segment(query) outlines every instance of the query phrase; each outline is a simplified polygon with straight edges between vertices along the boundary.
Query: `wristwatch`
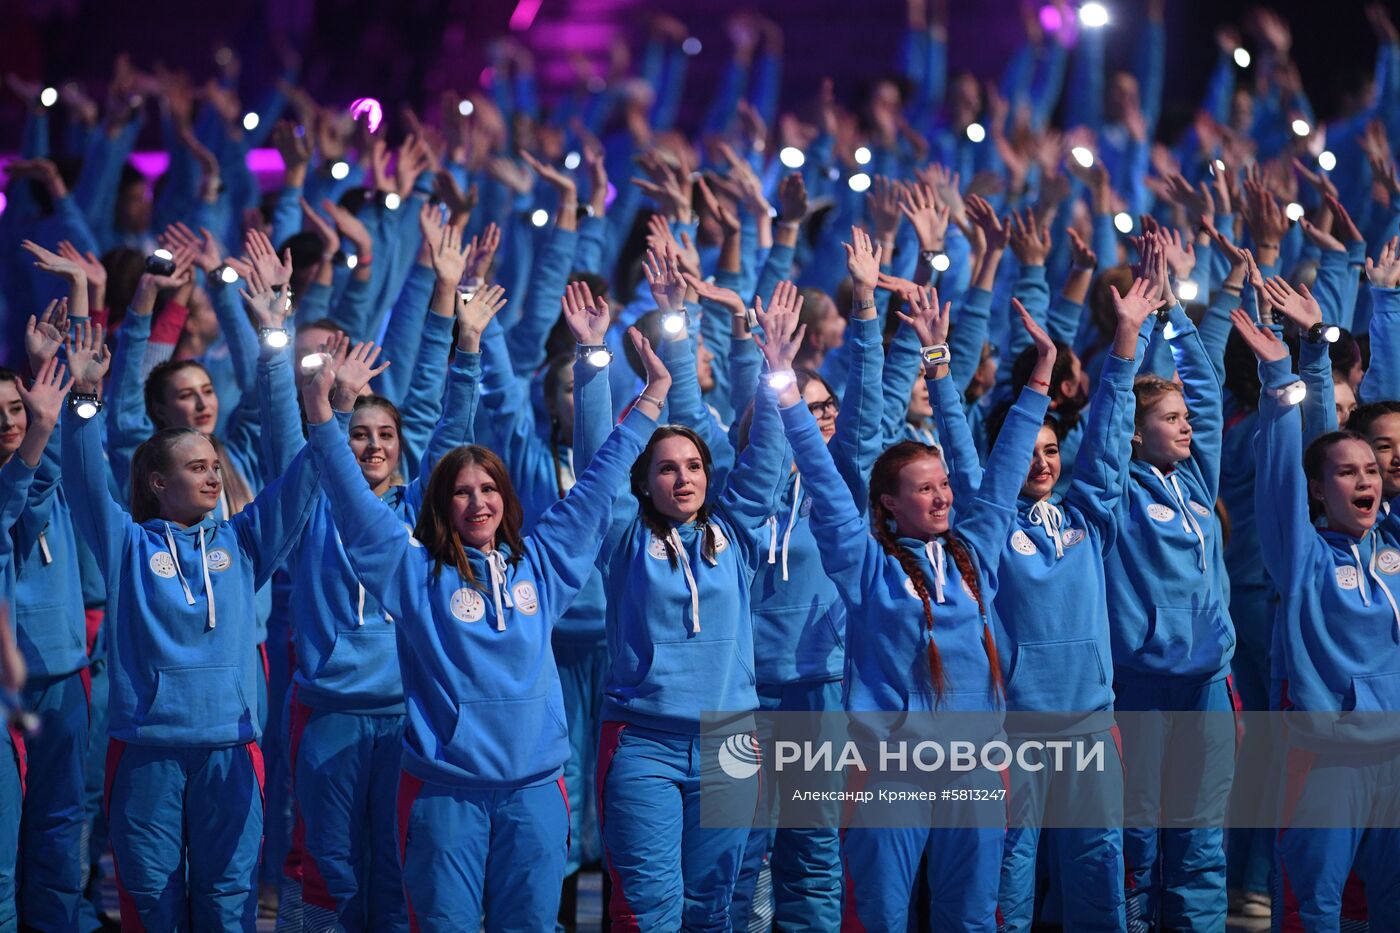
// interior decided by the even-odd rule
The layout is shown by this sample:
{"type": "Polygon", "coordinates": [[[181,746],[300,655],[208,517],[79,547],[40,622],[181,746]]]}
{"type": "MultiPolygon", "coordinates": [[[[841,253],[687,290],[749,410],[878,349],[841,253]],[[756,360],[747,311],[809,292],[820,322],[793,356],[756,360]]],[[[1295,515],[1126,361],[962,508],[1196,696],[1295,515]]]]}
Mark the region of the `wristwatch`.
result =
{"type": "Polygon", "coordinates": [[[1333,324],[1329,324],[1319,321],[1311,326],[1304,334],[1304,339],[1310,343],[1317,344],[1325,343],[1330,344],[1338,341],[1341,334],[1340,326],[1333,324]]]}
{"type": "Polygon", "coordinates": [[[925,365],[948,365],[951,359],[950,348],[944,343],[922,347],[920,353],[925,365]]]}
{"type": "Polygon", "coordinates": [[[612,352],[603,344],[581,344],[576,344],[576,360],[593,366],[600,369],[609,365],[613,358],[612,352]]]}

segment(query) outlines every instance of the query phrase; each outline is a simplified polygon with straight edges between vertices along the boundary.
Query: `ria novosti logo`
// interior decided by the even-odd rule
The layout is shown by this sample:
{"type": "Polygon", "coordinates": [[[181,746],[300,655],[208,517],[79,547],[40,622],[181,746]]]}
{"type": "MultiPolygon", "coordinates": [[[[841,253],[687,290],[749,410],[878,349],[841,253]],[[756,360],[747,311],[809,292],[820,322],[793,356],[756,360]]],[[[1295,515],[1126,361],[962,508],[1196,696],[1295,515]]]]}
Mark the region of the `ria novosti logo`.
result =
{"type": "Polygon", "coordinates": [[[725,774],[734,780],[745,780],[754,776],[760,770],[762,757],[761,748],[755,736],[751,733],[738,733],[729,736],[720,746],[717,754],[719,765],[725,774]]]}

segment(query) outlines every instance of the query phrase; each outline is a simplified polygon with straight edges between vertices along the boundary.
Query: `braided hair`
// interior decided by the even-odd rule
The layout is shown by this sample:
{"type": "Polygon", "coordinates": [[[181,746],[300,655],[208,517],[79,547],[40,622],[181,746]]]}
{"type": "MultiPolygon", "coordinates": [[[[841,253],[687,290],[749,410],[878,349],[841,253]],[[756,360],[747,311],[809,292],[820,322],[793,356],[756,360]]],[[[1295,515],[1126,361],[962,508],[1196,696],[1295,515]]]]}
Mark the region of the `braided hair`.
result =
{"type": "MultiPolygon", "coordinates": [[[[913,441],[902,441],[886,449],[876,461],[871,473],[869,495],[872,534],[885,552],[896,559],[922,602],[926,626],[930,636],[927,653],[931,679],[936,698],[941,701],[947,683],[936,640],[933,636],[934,623],[933,606],[928,589],[927,577],[916,556],[900,545],[895,534],[893,516],[881,501],[883,495],[897,495],[899,475],[904,467],[920,458],[931,457],[942,460],[941,452],[937,447],[913,441]]],[[[998,652],[989,624],[978,573],[970,552],[959,538],[949,533],[944,540],[947,551],[951,554],[958,571],[977,604],[983,623],[983,645],[990,665],[989,692],[999,696],[1003,688],[998,652]]]]}
{"type": "MultiPolygon", "coordinates": [[[[712,479],[712,458],[709,448],[695,431],[683,425],[667,424],[656,429],[645,447],[633,464],[630,473],[630,489],[639,506],[639,518],[652,535],[663,543],[670,567],[676,569],[678,556],[670,538],[672,523],[656,507],[651,499],[648,488],[648,476],[656,446],[663,440],[672,437],[682,437],[692,442],[699,453],[707,483],[712,479]]],[[[694,519],[703,537],[702,557],[713,566],[716,562],[717,535],[710,521],[710,510],[708,502],[699,507],[694,519]]]]}

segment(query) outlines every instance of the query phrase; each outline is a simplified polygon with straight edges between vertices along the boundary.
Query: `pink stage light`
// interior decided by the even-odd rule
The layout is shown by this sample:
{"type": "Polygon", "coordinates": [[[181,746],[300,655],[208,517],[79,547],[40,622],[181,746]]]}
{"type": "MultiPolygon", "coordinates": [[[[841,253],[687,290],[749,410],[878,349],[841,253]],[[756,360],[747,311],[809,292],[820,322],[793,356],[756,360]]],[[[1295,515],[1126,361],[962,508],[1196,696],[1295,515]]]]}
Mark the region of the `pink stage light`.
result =
{"type": "Polygon", "coordinates": [[[1058,32],[1064,24],[1062,16],[1058,8],[1052,5],[1046,5],[1041,8],[1039,12],[1039,21],[1043,29],[1048,32],[1058,32]]]}
{"type": "Polygon", "coordinates": [[[370,97],[356,99],[351,105],[349,111],[352,118],[357,120],[362,116],[366,116],[366,125],[371,133],[376,133],[383,119],[383,108],[378,100],[370,97]]]}
{"type": "Polygon", "coordinates": [[[509,22],[509,29],[519,32],[528,30],[533,23],[542,4],[542,0],[519,0],[509,22]]]}

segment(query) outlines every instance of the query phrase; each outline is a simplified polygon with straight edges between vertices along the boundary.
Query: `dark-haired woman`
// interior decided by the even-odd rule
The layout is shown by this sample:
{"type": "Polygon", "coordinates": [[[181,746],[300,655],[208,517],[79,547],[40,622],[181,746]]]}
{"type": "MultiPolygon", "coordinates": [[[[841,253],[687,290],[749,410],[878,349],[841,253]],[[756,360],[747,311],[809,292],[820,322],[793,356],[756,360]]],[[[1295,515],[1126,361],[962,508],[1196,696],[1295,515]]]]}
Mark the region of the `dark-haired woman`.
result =
{"type": "MultiPolygon", "coordinates": [[[[716,765],[701,762],[699,734],[701,711],[734,712],[733,732],[751,732],[756,706],[750,584],[767,545],[766,524],[780,490],[786,451],[768,388],[756,403],[751,441],[723,488],[712,488],[710,450],[694,429],[668,424],[655,432],[631,468],[632,501],[622,500],[599,557],[607,592],[607,632],[611,662],[605,697],[597,776],[605,853],[613,884],[610,912],[614,925],[651,930],[729,930],[729,911],[756,799],[756,779],[731,782],[732,799],[707,799],[706,806],[724,807],[733,828],[700,828],[702,776],[716,765]]],[[[612,411],[606,374],[581,367],[576,372],[576,449],[581,463],[596,445],[598,414],[612,411]]],[[[800,343],[794,308],[779,305],[764,325],[770,338],[763,351],[774,376],[797,398],[791,362],[800,343]]]]}
{"type": "MultiPolygon", "coordinates": [[[[290,700],[289,753],[302,832],[301,878],[304,920],[348,930],[408,930],[396,849],[393,802],[399,771],[405,710],[394,619],[361,582],[351,561],[327,497],[321,495],[291,556],[292,600],[298,612],[293,632],[297,666],[290,700]]],[[[332,402],[366,486],[410,529],[416,525],[425,486],[437,459],[469,440],[479,378],[480,358],[470,335],[477,320],[488,320],[505,304],[502,288],[481,288],[469,303],[460,301],[452,278],[433,293],[431,329],[447,331],[460,318],[458,354],[452,366],[438,426],[420,461],[418,477],[404,486],[401,476],[403,425],[397,408],[385,398],[360,393],[389,364],[374,365],[379,351],[371,344],[359,344],[337,365],[332,402]]],[[[271,391],[292,392],[289,375],[271,391]]]]}
{"type": "MultiPolygon", "coordinates": [[[[876,462],[870,478],[868,523],[858,510],[810,413],[795,405],[781,410],[799,470],[809,485],[815,503],[810,517],[826,573],[835,581],[847,605],[848,711],[947,711],[994,714],[977,720],[986,733],[957,736],[982,742],[1000,735],[1003,683],[989,615],[1005,538],[1015,517],[1015,499],[1029,467],[1033,443],[1049,405],[1044,389],[1055,361],[1054,345],[1042,330],[1022,314],[1041,356],[1030,383],[1008,415],[975,500],[959,506],[956,528],[950,522],[955,496],[938,449],[907,440],[887,449],[876,462]]],[[[992,826],[975,803],[933,808],[938,828],[890,829],[853,825],[843,833],[843,854],[847,878],[844,925],[871,930],[905,930],[919,862],[926,853],[934,927],[986,931],[997,929],[997,892],[1004,834],[1004,808],[992,826]]],[[[992,793],[1003,787],[1000,776],[979,770],[965,776],[959,788],[992,793]]],[[[929,295],[915,292],[912,303],[915,316],[931,317],[929,295]]]]}
{"type": "MultiPolygon", "coordinates": [[[[398,844],[410,922],[417,930],[477,930],[484,914],[486,929],[549,929],[554,924],[568,843],[568,806],[561,773],[569,752],[562,696],[550,642],[551,627],[587,578],[625,472],[654,427],[659,408],[643,400],[613,433],[568,496],[546,511],[529,537],[521,538],[522,510],[500,458],[481,446],[459,447],[439,460],[429,480],[414,531],[368,487],[333,417],[327,393],[331,379],[323,371],[303,388],[313,451],[325,470],[324,487],[351,564],[368,590],[395,619],[407,718],[397,809],[398,844]]],[[[461,344],[465,354],[475,354],[490,312],[463,316],[461,344]]],[[[670,375],[645,345],[651,391],[665,393],[670,375]]]]}
{"type": "MultiPolygon", "coordinates": [[[[996,635],[1006,681],[1007,729],[1012,741],[1083,736],[1100,743],[1114,759],[1112,669],[1102,556],[1115,537],[1114,509],[1122,495],[1130,452],[1125,423],[1132,406],[1132,382],[1156,322],[1144,279],[1117,300],[1118,330],[1111,353],[1105,360],[1083,438],[1083,456],[1077,461],[1067,497],[1054,494],[1062,473],[1062,425],[1051,415],[1040,427],[1011,535],[1004,541],[995,602],[996,635]]],[[[1116,931],[1125,927],[1121,830],[1107,828],[1121,821],[1121,770],[1115,761],[1103,776],[1055,772],[1044,755],[1012,771],[1010,815],[999,900],[1006,931],[1029,931],[1034,919],[1037,854],[1047,801],[1083,829],[1048,829],[1051,881],[1060,894],[1066,926],[1078,930],[1116,931]],[[1101,815],[1100,829],[1092,829],[1094,815],[1101,815]]],[[[958,500],[972,499],[984,477],[953,379],[940,367],[929,384],[952,485],[958,500]]],[[[941,315],[928,322],[916,320],[926,344],[947,342],[947,318],[941,315]]],[[[994,442],[1000,427],[993,419],[988,430],[994,442]]]]}
{"type": "Polygon", "coordinates": [[[1238,332],[1258,358],[1261,387],[1259,406],[1257,517],[1265,566],[1280,596],[1277,639],[1286,686],[1284,709],[1290,710],[1283,812],[1276,843],[1278,870],[1274,885],[1273,916],[1282,929],[1339,930],[1348,878],[1354,871],[1364,883],[1371,929],[1400,929],[1400,835],[1395,828],[1400,806],[1394,787],[1400,779],[1400,731],[1393,722],[1400,705],[1400,534],[1395,513],[1384,514],[1382,472],[1364,435],[1338,430],[1318,437],[1304,450],[1297,388],[1286,345],[1238,309],[1231,316],[1238,332]],[[1314,514],[1326,522],[1314,526],[1314,514]]]}
{"type": "MultiPolygon", "coordinates": [[[[287,472],[229,520],[214,518],[223,490],[222,461],[204,434],[188,428],[165,428],[135,450],[130,515],[111,498],[100,437],[101,419],[88,416],[109,361],[99,332],[83,326],[67,351],[76,386],[63,420],[64,484],[79,530],[91,543],[109,587],[110,714],[106,804],[125,925],[150,929],[245,930],[253,925],[257,908],[254,883],[263,823],[262,770],[255,696],[262,677],[255,649],[254,593],[283,561],[315,502],[317,471],[304,451],[287,472]]],[[[285,351],[271,365],[290,366],[285,351]]]]}

